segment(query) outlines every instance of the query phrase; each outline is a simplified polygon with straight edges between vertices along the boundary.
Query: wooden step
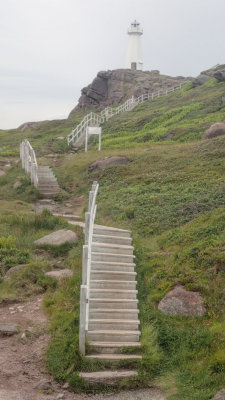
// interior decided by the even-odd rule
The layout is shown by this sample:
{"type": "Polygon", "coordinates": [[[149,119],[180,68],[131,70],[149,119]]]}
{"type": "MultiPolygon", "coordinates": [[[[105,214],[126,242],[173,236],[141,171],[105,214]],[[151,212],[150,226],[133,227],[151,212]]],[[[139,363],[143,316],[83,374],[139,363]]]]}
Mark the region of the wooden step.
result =
{"type": "Polygon", "coordinates": [[[98,309],[93,309],[89,310],[89,318],[92,319],[108,319],[106,318],[112,319],[133,320],[138,320],[139,310],[137,309],[110,309],[100,308],[98,309]]]}
{"type": "Polygon", "coordinates": [[[90,299],[98,298],[101,299],[112,299],[116,298],[125,299],[136,299],[137,293],[139,291],[135,290],[126,290],[108,289],[90,289],[90,299]]]}
{"type": "Polygon", "coordinates": [[[109,353],[103,354],[93,354],[85,356],[86,359],[91,360],[95,359],[98,360],[109,361],[114,362],[112,361],[130,360],[138,360],[142,359],[142,356],[133,354],[131,355],[125,354],[121,354],[109,353]]]}
{"type": "Polygon", "coordinates": [[[117,299],[119,298],[109,299],[95,298],[89,300],[89,308],[92,309],[104,308],[107,309],[107,308],[114,309],[137,309],[138,301],[137,299],[117,299]]]}
{"type": "Polygon", "coordinates": [[[129,330],[133,331],[134,330],[138,330],[140,324],[140,320],[129,320],[113,319],[109,319],[105,318],[107,319],[89,319],[88,327],[89,331],[100,330],[129,330]]]}
{"type": "Polygon", "coordinates": [[[80,372],[78,376],[85,380],[88,384],[97,384],[101,383],[109,386],[111,385],[115,385],[116,382],[133,377],[137,377],[138,376],[138,372],[137,371],[127,370],[113,371],[109,370],[111,371],[101,371],[88,373],[86,372],[80,372]]]}
{"type": "Polygon", "coordinates": [[[104,226],[96,226],[95,224],[93,232],[95,236],[96,235],[103,235],[112,236],[127,237],[131,237],[131,232],[127,230],[123,230],[115,228],[104,226]]]}
{"type": "Polygon", "coordinates": [[[134,255],[118,254],[109,253],[97,252],[93,252],[92,250],[92,260],[95,261],[115,262],[122,263],[133,263],[135,257],[134,255]]]}
{"type": "Polygon", "coordinates": [[[134,250],[133,246],[127,245],[114,244],[106,243],[98,243],[92,242],[92,252],[99,253],[107,253],[119,255],[119,254],[123,255],[133,255],[133,250],[134,250]]]}
{"type": "Polygon", "coordinates": [[[131,245],[132,243],[132,238],[130,237],[111,236],[107,235],[95,235],[97,234],[93,235],[93,242],[98,243],[105,243],[116,244],[127,245],[131,245]]]}
{"type": "Polygon", "coordinates": [[[113,272],[117,272],[115,271],[122,272],[134,272],[135,264],[136,263],[130,262],[121,262],[115,261],[117,262],[109,261],[96,261],[92,260],[91,265],[91,270],[97,270],[101,271],[102,270],[106,271],[107,270],[113,272]]]}
{"type": "Polygon", "coordinates": [[[91,281],[97,280],[101,280],[108,281],[106,280],[113,281],[119,281],[117,282],[123,281],[132,282],[136,281],[137,272],[118,271],[114,271],[96,270],[92,270],[91,273],[91,281]]]}
{"type": "Polygon", "coordinates": [[[142,333],[138,330],[133,330],[135,331],[129,330],[96,330],[92,331],[87,331],[87,336],[88,340],[92,341],[113,342],[113,341],[118,342],[136,342],[138,341],[141,334],[142,333]]]}
{"type": "Polygon", "coordinates": [[[90,346],[94,347],[97,352],[102,354],[114,354],[122,351],[124,347],[125,348],[129,347],[136,348],[140,348],[141,345],[140,342],[107,342],[95,341],[91,341],[89,342],[90,346]]]}
{"type": "Polygon", "coordinates": [[[101,289],[128,290],[136,290],[137,281],[132,281],[112,280],[92,280],[91,278],[90,284],[90,288],[93,289],[101,289]]]}

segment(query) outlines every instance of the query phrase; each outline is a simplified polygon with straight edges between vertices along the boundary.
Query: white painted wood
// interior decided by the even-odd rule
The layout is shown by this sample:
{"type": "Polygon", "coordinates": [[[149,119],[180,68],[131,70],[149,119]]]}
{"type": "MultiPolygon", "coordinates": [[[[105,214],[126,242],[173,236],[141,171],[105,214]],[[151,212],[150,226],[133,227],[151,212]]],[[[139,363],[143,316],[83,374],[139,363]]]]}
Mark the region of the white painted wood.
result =
{"type": "Polygon", "coordinates": [[[79,336],[79,349],[82,354],[85,355],[85,342],[86,338],[85,331],[85,326],[86,320],[85,322],[86,310],[86,306],[87,290],[87,286],[85,285],[81,285],[80,296],[80,317],[79,336]]]}

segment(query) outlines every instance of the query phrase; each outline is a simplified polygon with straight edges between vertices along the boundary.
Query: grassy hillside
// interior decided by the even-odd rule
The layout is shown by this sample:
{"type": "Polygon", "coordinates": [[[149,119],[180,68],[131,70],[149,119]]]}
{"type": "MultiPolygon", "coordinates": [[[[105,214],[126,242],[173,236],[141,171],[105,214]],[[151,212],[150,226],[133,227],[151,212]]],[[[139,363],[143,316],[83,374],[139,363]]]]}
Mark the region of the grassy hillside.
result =
{"type": "MultiPolygon", "coordinates": [[[[129,387],[158,384],[167,392],[169,400],[208,400],[224,386],[225,370],[224,348],[225,344],[224,314],[225,296],[225,217],[224,204],[225,182],[225,137],[201,141],[201,135],[212,123],[225,121],[225,109],[221,99],[225,90],[225,84],[212,79],[202,86],[194,88],[189,84],[179,92],[142,104],[131,112],[113,118],[103,125],[103,150],[99,154],[94,147],[86,154],[81,151],[76,155],[62,153],[56,161],[51,161],[60,184],[69,199],[88,194],[93,180],[98,180],[100,187],[98,198],[97,223],[131,229],[135,246],[141,319],[143,361],[138,366],[140,379],[125,384],[129,387]],[[207,313],[202,318],[166,316],[157,310],[158,303],[176,283],[181,283],[189,290],[200,291],[207,313]],[[127,165],[114,166],[98,171],[90,172],[89,167],[96,159],[122,154],[130,159],[127,165]]],[[[13,163],[13,167],[1,179],[0,223],[3,253],[9,258],[13,252],[19,257],[26,256],[31,264],[26,276],[27,288],[25,297],[37,291],[47,291],[45,306],[50,314],[52,339],[47,352],[47,367],[59,382],[69,381],[73,390],[85,390],[77,376],[77,371],[87,371],[110,367],[106,364],[86,362],[78,352],[79,290],[81,266],[81,250],[82,238],[73,249],[62,249],[62,254],[56,254],[53,249],[44,249],[41,266],[37,271],[32,265],[40,259],[39,254],[32,244],[33,239],[60,226],[65,226],[63,221],[48,214],[34,218],[31,204],[36,195],[18,164],[13,163]],[[74,277],[58,285],[54,282],[44,280],[43,273],[56,257],[61,257],[64,266],[74,269],[74,277]],[[22,179],[24,190],[12,189],[13,181],[22,179]],[[7,242],[8,235],[15,236],[7,242]],[[19,215],[14,210],[17,206],[19,215]]],[[[48,165],[50,161],[44,156],[50,151],[54,151],[54,137],[65,135],[72,123],[68,121],[55,125],[41,125],[40,130],[0,132],[1,147],[14,161],[21,135],[30,139],[42,162],[48,165]]],[[[0,284],[0,301],[22,295],[15,282],[20,282],[23,277],[11,283],[10,289],[5,282],[0,284]]],[[[2,257],[1,272],[16,263],[2,257]]]]}

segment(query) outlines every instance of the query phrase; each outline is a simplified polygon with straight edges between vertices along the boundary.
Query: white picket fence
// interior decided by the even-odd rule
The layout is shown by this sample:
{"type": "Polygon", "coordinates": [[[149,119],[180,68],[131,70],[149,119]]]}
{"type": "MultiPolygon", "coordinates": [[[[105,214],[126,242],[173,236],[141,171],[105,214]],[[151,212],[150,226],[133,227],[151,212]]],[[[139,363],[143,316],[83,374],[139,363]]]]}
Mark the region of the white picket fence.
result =
{"type": "Polygon", "coordinates": [[[91,252],[94,224],[96,213],[97,207],[96,202],[96,198],[98,191],[99,186],[97,182],[93,182],[91,191],[89,193],[89,201],[88,212],[85,213],[85,243],[83,247],[82,268],[82,282],[80,290],[80,316],[79,339],[79,348],[81,353],[85,355],[85,337],[88,330],[89,303],[90,280],[91,264],[91,252]]]}
{"type": "Polygon", "coordinates": [[[135,107],[140,104],[148,100],[153,100],[158,97],[168,94],[182,88],[182,86],[189,81],[185,81],[174,87],[164,89],[154,92],[149,92],[142,95],[136,98],[133,97],[127,100],[126,102],[119,106],[114,108],[110,107],[107,107],[99,114],[92,112],[86,115],[82,121],[72,131],[67,137],[68,146],[71,143],[76,144],[81,136],[85,135],[87,127],[92,126],[99,126],[113,116],[123,112],[130,111],[135,107]]]}
{"type": "Polygon", "coordinates": [[[38,166],[36,158],[35,152],[30,143],[28,140],[24,140],[20,145],[20,158],[22,162],[22,168],[24,168],[26,172],[30,174],[31,178],[31,182],[36,188],[38,185],[38,166]]]}

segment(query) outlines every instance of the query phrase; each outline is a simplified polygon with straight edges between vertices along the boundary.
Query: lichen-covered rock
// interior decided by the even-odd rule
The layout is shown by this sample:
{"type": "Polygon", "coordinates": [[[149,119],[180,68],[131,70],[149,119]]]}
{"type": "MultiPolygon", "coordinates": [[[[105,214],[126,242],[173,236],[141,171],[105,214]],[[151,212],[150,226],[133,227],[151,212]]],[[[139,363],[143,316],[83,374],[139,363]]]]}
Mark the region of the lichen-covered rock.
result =
{"type": "Polygon", "coordinates": [[[212,125],[211,126],[208,130],[207,129],[204,133],[202,137],[202,139],[206,139],[213,138],[219,136],[225,135],[225,123],[216,123],[212,125]]]}
{"type": "Polygon", "coordinates": [[[198,292],[188,291],[181,285],[177,285],[169,292],[166,295],[160,302],[158,306],[158,309],[165,314],[171,315],[192,316],[202,316],[205,312],[205,310],[201,296],[198,292]]]}
{"type": "Polygon", "coordinates": [[[225,400],[225,388],[223,389],[215,395],[212,399],[213,400],[225,400]]]}
{"type": "Polygon", "coordinates": [[[34,242],[37,245],[60,245],[66,243],[66,242],[75,243],[78,241],[78,237],[74,231],[62,229],[45,236],[39,239],[34,242]]]}
{"type": "Polygon", "coordinates": [[[106,158],[99,160],[98,160],[92,164],[91,165],[89,169],[91,170],[89,171],[99,170],[104,169],[112,165],[128,164],[129,160],[127,157],[108,157],[110,158],[106,158]]]}

